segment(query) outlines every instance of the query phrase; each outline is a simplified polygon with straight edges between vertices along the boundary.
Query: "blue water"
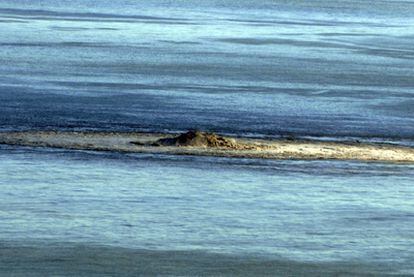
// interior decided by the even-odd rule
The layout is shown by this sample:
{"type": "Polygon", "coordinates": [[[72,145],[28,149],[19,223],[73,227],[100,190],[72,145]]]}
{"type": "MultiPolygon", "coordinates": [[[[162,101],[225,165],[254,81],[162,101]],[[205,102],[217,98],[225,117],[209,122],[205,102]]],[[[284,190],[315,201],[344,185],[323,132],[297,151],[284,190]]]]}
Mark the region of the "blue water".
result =
{"type": "MultiPolygon", "coordinates": [[[[414,144],[414,1],[266,1],[160,1],[8,0],[0,2],[0,130],[82,130],[178,132],[193,128],[241,136],[268,137],[288,136],[389,141],[414,144]]],[[[114,275],[138,273],[153,275],[158,272],[176,275],[278,273],[282,275],[315,275],[381,273],[414,274],[414,250],[413,165],[320,161],[272,161],[80,152],[0,146],[0,272],[25,276],[29,272],[44,275],[44,271],[71,275],[108,273],[114,275]],[[135,271],[134,260],[151,266],[135,271]],[[162,267],[168,259],[170,267],[162,267]]]]}
{"type": "Polygon", "coordinates": [[[195,1],[99,1],[26,1],[19,0],[0,2],[0,79],[1,127],[7,129],[22,129],[69,128],[173,131],[197,128],[235,134],[275,136],[285,135],[343,137],[375,137],[399,139],[412,139],[414,132],[413,88],[414,26],[413,1],[311,1],[239,1],[195,1]]]}
{"type": "MultiPolygon", "coordinates": [[[[0,204],[0,227],[2,244],[17,246],[47,245],[51,247],[59,243],[90,245],[101,245],[131,249],[162,251],[195,251],[236,255],[266,259],[286,260],[304,263],[356,263],[356,269],[371,266],[370,273],[413,273],[414,212],[412,206],[414,167],[408,165],[370,164],[349,162],[267,161],[240,159],[116,154],[7,147],[3,147],[0,153],[0,185],[2,189],[2,200],[0,204]]],[[[353,267],[348,267],[344,272],[352,272],[353,267]]]]}

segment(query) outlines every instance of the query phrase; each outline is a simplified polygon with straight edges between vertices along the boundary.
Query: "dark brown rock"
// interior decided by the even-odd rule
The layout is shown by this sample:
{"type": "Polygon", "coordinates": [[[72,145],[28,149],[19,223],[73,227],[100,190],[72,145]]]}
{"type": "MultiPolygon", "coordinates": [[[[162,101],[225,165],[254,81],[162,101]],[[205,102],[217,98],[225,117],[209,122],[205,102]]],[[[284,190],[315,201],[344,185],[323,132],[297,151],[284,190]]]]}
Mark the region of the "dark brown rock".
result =
{"type": "Polygon", "coordinates": [[[205,147],[219,147],[232,148],[236,147],[236,142],[232,139],[226,138],[213,133],[209,133],[198,131],[188,131],[188,132],[181,134],[177,137],[161,139],[153,144],[155,146],[182,146],[205,147]]]}

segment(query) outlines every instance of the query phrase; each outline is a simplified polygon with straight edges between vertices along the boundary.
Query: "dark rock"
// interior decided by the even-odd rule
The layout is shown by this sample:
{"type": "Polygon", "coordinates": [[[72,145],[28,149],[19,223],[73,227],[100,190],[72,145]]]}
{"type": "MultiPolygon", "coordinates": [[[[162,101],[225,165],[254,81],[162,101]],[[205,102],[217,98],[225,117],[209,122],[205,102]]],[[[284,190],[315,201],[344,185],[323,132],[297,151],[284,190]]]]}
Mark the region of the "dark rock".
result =
{"type": "Polygon", "coordinates": [[[234,140],[223,137],[213,133],[209,133],[198,131],[188,131],[188,132],[181,134],[177,137],[161,139],[152,144],[155,146],[183,146],[204,147],[218,147],[235,148],[236,144],[234,140]]]}

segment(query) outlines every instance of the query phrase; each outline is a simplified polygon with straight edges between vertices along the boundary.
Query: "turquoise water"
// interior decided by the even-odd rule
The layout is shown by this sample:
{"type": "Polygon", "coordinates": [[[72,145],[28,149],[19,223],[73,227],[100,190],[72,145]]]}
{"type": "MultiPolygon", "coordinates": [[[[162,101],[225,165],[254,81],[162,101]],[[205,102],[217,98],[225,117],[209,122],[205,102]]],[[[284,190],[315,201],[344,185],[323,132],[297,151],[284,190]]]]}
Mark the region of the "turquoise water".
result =
{"type": "Polygon", "coordinates": [[[253,257],[322,265],[335,262],[365,265],[381,265],[382,273],[414,273],[414,226],[412,206],[414,167],[409,165],[371,164],[352,162],[312,161],[269,161],[199,157],[184,157],[62,151],[58,150],[2,147],[0,154],[0,183],[2,194],[0,206],[0,241],[5,245],[23,246],[44,245],[51,247],[60,243],[88,246],[100,245],[140,250],[167,251],[176,250],[253,257]]]}

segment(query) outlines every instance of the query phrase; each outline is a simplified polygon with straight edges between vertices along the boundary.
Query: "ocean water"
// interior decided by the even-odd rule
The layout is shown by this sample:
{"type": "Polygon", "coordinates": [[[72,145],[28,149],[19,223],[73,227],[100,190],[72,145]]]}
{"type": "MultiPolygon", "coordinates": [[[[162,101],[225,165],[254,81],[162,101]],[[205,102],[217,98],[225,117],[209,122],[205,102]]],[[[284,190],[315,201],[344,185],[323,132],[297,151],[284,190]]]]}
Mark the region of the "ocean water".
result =
{"type": "MultiPolygon", "coordinates": [[[[359,139],[414,144],[414,1],[329,1],[325,0],[235,1],[173,1],[7,0],[0,2],[0,130],[89,130],[177,132],[195,128],[240,136],[265,137],[293,136],[326,139],[359,139]]],[[[306,276],[315,275],[414,274],[414,175],[413,165],[323,161],[278,161],[106,153],[0,146],[0,274],[21,276],[52,274],[83,275],[283,275],[306,276]]]]}
{"type": "Polygon", "coordinates": [[[2,191],[0,210],[1,249],[0,272],[7,273],[67,273],[62,267],[70,272],[123,274],[128,273],[193,275],[197,273],[254,275],[292,272],[293,275],[368,274],[414,274],[413,249],[414,213],[412,204],[414,169],[413,165],[368,164],[352,162],[313,161],[268,161],[243,159],[125,154],[26,148],[3,146],[0,153],[0,184],[2,191]],[[126,266],[112,267],[118,263],[126,266]]]}
{"type": "Polygon", "coordinates": [[[271,136],[285,135],[343,137],[375,137],[399,140],[411,140],[414,134],[413,86],[414,26],[414,1],[248,1],[126,1],[98,1],[78,0],[70,1],[14,0],[0,2],[0,80],[1,126],[5,129],[25,129],[66,128],[174,131],[196,128],[240,135],[271,136]]]}

